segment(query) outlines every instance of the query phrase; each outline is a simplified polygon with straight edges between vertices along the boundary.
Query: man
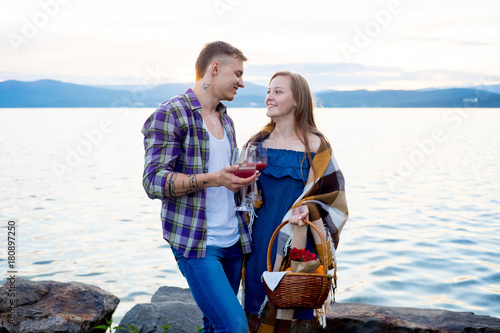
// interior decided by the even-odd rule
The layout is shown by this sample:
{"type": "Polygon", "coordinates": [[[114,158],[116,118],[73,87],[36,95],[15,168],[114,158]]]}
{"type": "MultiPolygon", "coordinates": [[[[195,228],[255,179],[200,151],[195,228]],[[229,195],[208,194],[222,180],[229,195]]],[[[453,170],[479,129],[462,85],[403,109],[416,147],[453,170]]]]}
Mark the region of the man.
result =
{"type": "Polygon", "coordinates": [[[143,128],[145,152],[145,167],[142,184],[150,198],[163,200],[161,214],[164,237],[170,245],[180,270],[185,277],[195,300],[203,313],[203,332],[248,332],[247,320],[236,295],[240,284],[243,254],[251,252],[250,234],[242,212],[235,211],[235,192],[257,180],[257,173],[248,178],[239,178],[233,174],[239,167],[230,165],[231,156],[236,144],[234,125],[221,100],[233,100],[239,88],[243,88],[243,63],[247,59],[240,50],[225,42],[219,41],[205,44],[196,61],[196,80],[193,88],[162,103],[147,120],[143,128]]]}

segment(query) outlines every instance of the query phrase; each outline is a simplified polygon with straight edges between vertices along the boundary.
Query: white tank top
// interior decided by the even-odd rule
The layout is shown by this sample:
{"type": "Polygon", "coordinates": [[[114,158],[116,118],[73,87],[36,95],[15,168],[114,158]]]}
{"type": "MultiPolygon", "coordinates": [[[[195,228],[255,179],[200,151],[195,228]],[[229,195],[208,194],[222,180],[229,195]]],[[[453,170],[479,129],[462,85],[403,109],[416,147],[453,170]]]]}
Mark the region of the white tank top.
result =
{"type": "MultiPolygon", "coordinates": [[[[206,189],[206,209],[207,231],[207,245],[212,246],[229,247],[235,244],[240,238],[238,220],[236,215],[235,206],[234,193],[223,186],[218,187],[210,187],[206,189]]],[[[220,171],[223,167],[230,165],[231,151],[229,139],[225,129],[223,139],[219,140],[211,135],[204,123],[202,124],[209,134],[209,151],[208,172],[220,171]]]]}

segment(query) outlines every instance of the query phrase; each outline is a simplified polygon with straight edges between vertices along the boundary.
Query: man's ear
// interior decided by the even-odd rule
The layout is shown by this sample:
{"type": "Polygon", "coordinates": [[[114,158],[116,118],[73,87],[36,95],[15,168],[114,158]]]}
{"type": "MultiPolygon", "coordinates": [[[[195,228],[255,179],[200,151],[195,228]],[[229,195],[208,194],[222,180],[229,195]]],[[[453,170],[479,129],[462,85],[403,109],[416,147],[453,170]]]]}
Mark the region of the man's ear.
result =
{"type": "Polygon", "coordinates": [[[218,61],[214,61],[211,66],[210,71],[211,69],[211,73],[213,76],[217,76],[220,70],[220,63],[218,61]]]}

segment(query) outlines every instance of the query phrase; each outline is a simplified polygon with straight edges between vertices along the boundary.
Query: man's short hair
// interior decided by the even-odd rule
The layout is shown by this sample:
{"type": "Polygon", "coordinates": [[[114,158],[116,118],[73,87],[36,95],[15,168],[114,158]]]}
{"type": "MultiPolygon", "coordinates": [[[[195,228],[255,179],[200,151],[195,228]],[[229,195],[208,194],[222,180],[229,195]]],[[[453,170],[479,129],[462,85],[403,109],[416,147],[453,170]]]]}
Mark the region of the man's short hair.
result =
{"type": "Polygon", "coordinates": [[[196,76],[196,80],[202,79],[208,66],[215,60],[222,61],[224,57],[232,57],[241,59],[242,61],[246,61],[247,59],[241,51],[228,43],[221,41],[216,41],[209,43],[205,44],[198,57],[195,66],[196,76]]]}

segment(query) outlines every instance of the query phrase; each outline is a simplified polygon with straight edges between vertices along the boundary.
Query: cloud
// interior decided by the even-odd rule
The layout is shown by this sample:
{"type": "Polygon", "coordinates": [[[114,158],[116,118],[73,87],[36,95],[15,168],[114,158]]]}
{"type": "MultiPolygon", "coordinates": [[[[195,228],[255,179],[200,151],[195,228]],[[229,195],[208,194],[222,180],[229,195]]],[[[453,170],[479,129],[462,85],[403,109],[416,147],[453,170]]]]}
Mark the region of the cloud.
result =
{"type": "Polygon", "coordinates": [[[412,89],[431,86],[459,86],[477,82],[482,73],[500,74],[497,62],[500,46],[496,32],[500,7],[497,0],[454,1],[408,0],[362,0],[354,2],[316,1],[211,0],[175,1],[147,0],[140,2],[111,0],[107,1],[27,0],[23,1],[3,1],[0,5],[0,18],[5,24],[0,27],[0,71],[5,72],[0,79],[51,78],[85,84],[123,84],[129,81],[141,82],[148,73],[148,68],[160,68],[164,82],[189,81],[194,78],[194,61],[202,45],[209,41],[219,39],[225,40],[242,49],[249,59],[245,76],[248,81],[266,85],[269,78],[276,69],[287,69],[300,72],[310,78],[311,85],[317,89],[412,89]],[[350,65],[340,46],[344,43],[356,46],[358,50],[352,57],[350,65]],[[369,35],[369,41],[363,48],[358,45],[360,32],[369,35]],[[388,17],[387,12],[390,3],[400,3],[399,9],[388,17]],[[18,46],[7,38],[14,33],[23,38],[18,46]],[[380,26],[374,34],[373,27],[378,21],[380,26]],[[47,3],[60,5],[48,9],[47,3]],[[26,27],[35,24],[35,29],[26,27]]]}

